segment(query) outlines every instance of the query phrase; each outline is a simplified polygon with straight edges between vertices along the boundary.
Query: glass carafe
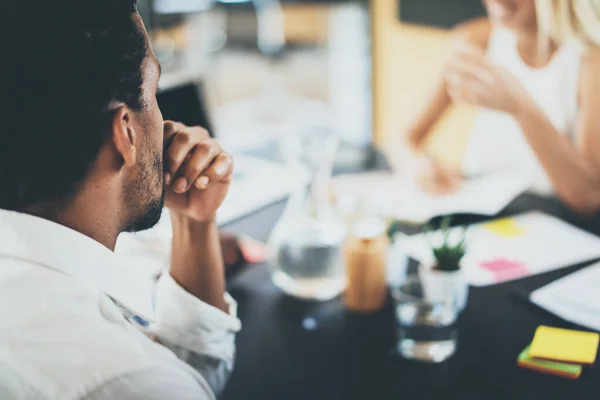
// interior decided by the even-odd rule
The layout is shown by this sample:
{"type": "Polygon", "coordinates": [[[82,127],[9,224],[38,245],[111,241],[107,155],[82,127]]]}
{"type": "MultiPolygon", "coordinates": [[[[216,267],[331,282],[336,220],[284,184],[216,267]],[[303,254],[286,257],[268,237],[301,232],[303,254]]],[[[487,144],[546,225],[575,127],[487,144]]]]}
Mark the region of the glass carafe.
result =
{"type": "Polygon", "coordinates": [[[345,287],[345,278],[342,248],[346,235],[346,226],[331,205],[329,193],[329,184],[339,140],[338,136],[328,131],[316,129],[308,133],[297,134],[284,140],[283,153],[286,162],[299,164],[309,172],[310,180],[308,185],[304,182],[300,183],[290,198],[285,211],[272,233],[269,242],[269,255],[273,281],[285,292],[295,297],[317,300],[328,300],[340,294],[345,287]]]}

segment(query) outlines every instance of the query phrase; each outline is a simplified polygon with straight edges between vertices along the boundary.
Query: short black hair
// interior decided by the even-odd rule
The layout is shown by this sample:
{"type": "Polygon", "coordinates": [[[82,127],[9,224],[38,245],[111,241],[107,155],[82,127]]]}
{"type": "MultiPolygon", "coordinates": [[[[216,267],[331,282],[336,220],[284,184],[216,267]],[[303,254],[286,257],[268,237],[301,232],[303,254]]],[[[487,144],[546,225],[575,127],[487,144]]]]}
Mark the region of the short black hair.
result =
{"type": "Polygon", "coordinates": [[[142,65],[147,53],[147,42],[143,31],[135,20],[136,0],[1,0],[0,8],[0,208],[21,211],[32,206],[48,204],[63,205],[78,189],[90,170],[108,136],[114,111],[110,109],[111,102],[123,102],[136,111],[142,109],[142,65]]]}

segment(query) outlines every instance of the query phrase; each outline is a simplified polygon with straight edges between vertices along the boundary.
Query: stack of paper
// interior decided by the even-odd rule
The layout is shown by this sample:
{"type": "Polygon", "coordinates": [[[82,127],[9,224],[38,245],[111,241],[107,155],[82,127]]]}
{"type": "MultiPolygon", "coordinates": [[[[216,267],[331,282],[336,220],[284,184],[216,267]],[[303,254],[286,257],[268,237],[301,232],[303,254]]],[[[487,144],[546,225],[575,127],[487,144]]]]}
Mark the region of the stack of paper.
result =
{"type": "MultiPolygon", "coordinates": [[[[472,225],[469,229],[467,237],[467,252],[461,264],[471,285],[482,286],[500,283],[573,265],[600,257],[600,238],[568,224],[558,219],[539,212],[533,212],[519,215],[513,218],[504,218],[485,223],[472,225]]],[[[435,262],[431,248],[431,238],[429,234],[420,234],[401,239],[400,244],[406,253],[413,258],[425,264],[431,265],[435,262]]],[[[440,233],[433,233],[432,236],[434,240],[440,233]]],[[[600,274],[595,281],[600,283],[600,274]]],[[[453,229],[451,235],[460,228],[453,229]]],[[[595,304],[599,304],[597,295],[595,304]]]]}
{"type": "Polygon", "coordinates": [[[496,173],[465,181],[456,193],[445,195],[434,195],[426,193],[416,186],[412,180],[388,173],[364,173],[336,177],[334,184],[339,197],[359,197],[364,201],[376,201],[380,206],[389,210],[390,215],[400,220],[416,222],[424,222],[436,216],[455,214],[494,215],[498,213],[519,195],[526,191],[529,186],[529,181],[518,174],[506,173],[496,173]]]}
{"type": "Polygon", "coordinates": [[[540,325],[536,331],[532,344],[519,355],[517,364],[521,367],[573,379],[577,379],[581,374],[584,365],[593,365],[596,358],[600,336],[596,333],[578,331],[554,328],[540,325]]]}
{"type": "Polygon", "coordinates": [[[563,319],[594,330],[600,331],[600,263],[596,263],[579,271],[569,275],[535,291],[530,296],[530,300],[535,304],[547,310],[563,319]]]}

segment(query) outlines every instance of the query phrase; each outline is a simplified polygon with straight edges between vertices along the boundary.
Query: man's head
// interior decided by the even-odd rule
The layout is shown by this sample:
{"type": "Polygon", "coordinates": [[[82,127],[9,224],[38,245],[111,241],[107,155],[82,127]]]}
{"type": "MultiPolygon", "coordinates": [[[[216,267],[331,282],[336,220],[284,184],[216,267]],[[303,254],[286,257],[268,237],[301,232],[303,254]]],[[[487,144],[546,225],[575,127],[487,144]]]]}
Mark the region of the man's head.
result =
{"type": "Polygon", "coordinates": [[[120,219],[120,229],[138,230],[152,226],[159,218],[164,196],[163,181],[163,121],[155,99],[159,76],[159,66],[149,47],[146,31],[135,9],[135,0],[3,0],[0,4],[0,177],[0,208],[19,211],[44,210],[44,214],[65,212],[82,192],[100,188],[107,192],[99,201],[109,200],[120,219]]]}

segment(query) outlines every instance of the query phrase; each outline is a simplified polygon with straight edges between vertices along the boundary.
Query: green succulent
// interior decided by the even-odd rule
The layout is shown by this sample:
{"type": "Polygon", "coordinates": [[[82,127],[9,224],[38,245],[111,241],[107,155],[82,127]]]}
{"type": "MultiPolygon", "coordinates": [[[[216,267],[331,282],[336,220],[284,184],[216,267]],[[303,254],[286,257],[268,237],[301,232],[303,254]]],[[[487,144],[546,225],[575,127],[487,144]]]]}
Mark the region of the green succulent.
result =
{"type": "Polygon", "coordinates": [[[458,228],[460,233],[457,241],[452,245],[449,240],[451,231],[450,222],[451,224],[451,216],[446,216],[441,220],[439,232],[440,234],[441,232],[442,240],[441,244],[435,244],[432,237],[434,232],[431,227],[427,227],[427,233],[436,263],[433,269],[440,271],[446,271],[448,272],[460,270],[460,262],[465,255],[466,251],[466,227],[462,227],[458,228]]]}
{"type": "Polygon", "coordinates": [[[391,242],[392,241],[394,240],[394,237],[397,233],[402,231],[402,222],[398,220],[392,220],[389,224],[386,233],[391,242]]]}

